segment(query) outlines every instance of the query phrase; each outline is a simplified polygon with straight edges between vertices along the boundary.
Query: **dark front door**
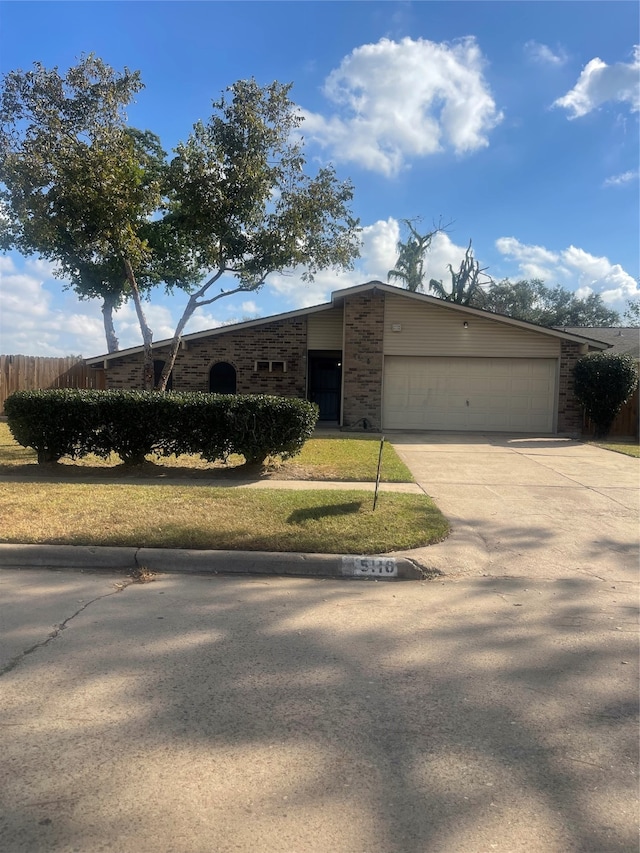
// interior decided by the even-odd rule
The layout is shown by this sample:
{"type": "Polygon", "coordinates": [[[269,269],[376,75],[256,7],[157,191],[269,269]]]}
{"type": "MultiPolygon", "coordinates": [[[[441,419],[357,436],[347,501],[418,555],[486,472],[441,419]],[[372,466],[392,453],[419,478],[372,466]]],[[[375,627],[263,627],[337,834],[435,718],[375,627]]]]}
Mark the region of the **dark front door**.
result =
{"type": "Polygon", "coordinates": [[[340,357],[322,356],[309,356],[309,399],[319,406],[319,421],[340,421],[341,378],[342,366],[340,357]]]}

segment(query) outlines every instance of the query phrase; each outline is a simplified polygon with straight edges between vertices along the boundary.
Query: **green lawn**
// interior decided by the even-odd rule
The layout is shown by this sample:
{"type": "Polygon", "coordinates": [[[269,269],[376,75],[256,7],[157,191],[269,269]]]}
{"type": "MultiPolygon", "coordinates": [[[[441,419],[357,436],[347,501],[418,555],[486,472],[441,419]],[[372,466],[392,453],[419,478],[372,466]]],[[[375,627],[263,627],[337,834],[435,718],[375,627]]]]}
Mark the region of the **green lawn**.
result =
{"type": "Polygon", "coordinates": [[[614,441],[608,441],[606,442],[593,442],[596,446],[633,457],[640,458],[640,444],[636,442],[637,443],[614,441]]]}
{"type": "MultiPolygon", "coordinates": [[[[133,471],[123,467],[117,457],[106,461],[95,458],[64,460],[58,465],[38,466],[34,452],[15,444],[5,423],[0,423],[0,473],[15,475],[0,485],[0,542],[34,544],[76,544],[205,549],[289,551],[308,553],[373,554],[415,548],[443,540],[449,533],[449,524],[428,496],[382,493],[373,512],[373,493],[356,489],[314,490],[312,482],[303,490],[241,488],[198,484],[204,478],[243,476],[242,458],[231,460],[228,467],[208,465],[198,458],[156,459],[133,471]],[[135,482],[140,478],[152,477],[157,482],[135,482]]],[[[311,480],[374,481],[380,444],[375,438],[320,437],[309,440],[299,457],[285,463],[274,459],[269,470],[252,476],[311,480]]],[[[411,481],[412,477],[389,444],[384,444],[383,481],[411,481]]]]}
{"type": "Polygon", "coordinates": [[[372,493],[359,490],[292,490],[233,488],[203,486],[65,483],[63,482],[0,482],[0,515],[3,519],[0,542],[101,545],[205,549],[253,550],[375,554],[418,547],[440,541],[449,534],[449,524],[430,499],[423,495],[381,493],[374,513],[372,493]]]}

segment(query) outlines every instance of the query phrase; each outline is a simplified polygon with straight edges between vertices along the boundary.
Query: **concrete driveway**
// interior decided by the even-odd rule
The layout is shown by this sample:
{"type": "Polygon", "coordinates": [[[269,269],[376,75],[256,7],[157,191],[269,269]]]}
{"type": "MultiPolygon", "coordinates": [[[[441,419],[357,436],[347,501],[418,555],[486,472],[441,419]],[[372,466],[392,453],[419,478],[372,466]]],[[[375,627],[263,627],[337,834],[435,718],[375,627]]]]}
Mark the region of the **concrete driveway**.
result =
{"type": "Polygon", "coordinates": [[[455,577],[477,575],[559,578],[577,573],[624,582],[637,581],[640,498],[640,460],[564,438],[463,434],[423,434],[391,433],[386,435],[425,492],[433,497],[452,524],[453,534],[446,542],[422,551],[422,562],[455,577]]]}

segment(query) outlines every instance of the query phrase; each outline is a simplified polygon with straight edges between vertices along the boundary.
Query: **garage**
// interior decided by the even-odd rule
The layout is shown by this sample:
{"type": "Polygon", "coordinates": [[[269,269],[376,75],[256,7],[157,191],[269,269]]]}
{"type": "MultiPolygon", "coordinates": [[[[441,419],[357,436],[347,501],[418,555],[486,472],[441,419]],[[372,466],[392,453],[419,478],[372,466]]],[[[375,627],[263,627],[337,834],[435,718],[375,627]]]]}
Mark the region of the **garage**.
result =
{"type": "Polygon", "coordinates": [[[386,356],[384,362],[383,407],[383,429],[531,432],[550,433],[554,431],[554,415],[557,360],[552,358],[499,358],[386,356]]]}

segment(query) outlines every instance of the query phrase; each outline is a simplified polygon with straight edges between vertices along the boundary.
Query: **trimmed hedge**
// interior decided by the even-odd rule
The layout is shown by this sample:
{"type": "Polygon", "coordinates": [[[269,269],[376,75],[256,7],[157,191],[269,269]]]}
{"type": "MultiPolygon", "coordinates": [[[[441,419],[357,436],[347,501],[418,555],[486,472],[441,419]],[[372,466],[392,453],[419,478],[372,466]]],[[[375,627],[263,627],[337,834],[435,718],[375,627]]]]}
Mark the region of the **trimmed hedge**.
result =
{"type": "Polygon", "coordinates": [[[10,430],[18,443],[36,450],[39,463],[56,462],[63,456],[77,457],[91,453],[105,457],[115,451],[126,464],[139,464],[150,453],[165,455],[199,454],[208,461],[225,459],[232,453],[243,454],[248,464],[262,464],[268,456],[277,455],[286,458],[298,453],[315,428],[318,415],[317,406],[304,400],[260,395],[245,396],[171,392],[164,394],[154,392],[58,389],[46,391],[22,391],[12,394],[4,404],[10,430]]]}
{"type": "Polygon", "coordinates": [[[6,399],[4,408],[10,430],[16,441],[23,446],[34,448],[40,464],[58,461],[63,456],[77,457],[91,452],[95,427],[95,404],[90,396],[92,392],[81,392],[74,389],[59,389],[52,391],[17,391],[6,399]]]}

